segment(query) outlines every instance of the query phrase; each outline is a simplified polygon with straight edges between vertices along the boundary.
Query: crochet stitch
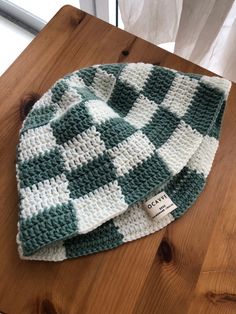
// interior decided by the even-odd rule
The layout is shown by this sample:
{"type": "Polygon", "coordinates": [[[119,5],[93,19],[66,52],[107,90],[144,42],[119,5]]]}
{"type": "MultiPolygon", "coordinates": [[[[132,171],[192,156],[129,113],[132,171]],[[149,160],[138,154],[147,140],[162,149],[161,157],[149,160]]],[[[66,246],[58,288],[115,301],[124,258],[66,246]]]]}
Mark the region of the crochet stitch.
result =
{"type": "Polygon", "coordinates": [[[17,151],[17,178],[19,197],[19,215],[17,241],[20,257],[26,259],[57,261],[114,248],[128,241],[134,240],[159,230],[183,215],[196,199],[204,187],[217,149],[221,122],[231,83],[225,79],[181,72],[149,64],[139,63],[97,65],[82,69],[69,74],[56,82],[35,104],[25,120],[21,129],[17,151]],[[159,219],[152,219],[144,208],[144,202],[163,190],[178,207],[159,219]]]}

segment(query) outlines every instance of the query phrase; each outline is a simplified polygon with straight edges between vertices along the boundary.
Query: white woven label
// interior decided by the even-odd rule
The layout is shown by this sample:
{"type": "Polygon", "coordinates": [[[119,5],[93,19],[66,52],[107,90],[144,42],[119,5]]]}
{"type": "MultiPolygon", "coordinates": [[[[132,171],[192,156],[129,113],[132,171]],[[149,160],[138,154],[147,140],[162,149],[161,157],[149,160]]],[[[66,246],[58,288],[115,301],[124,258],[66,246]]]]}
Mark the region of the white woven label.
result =
{"type": "Polygon", "coordinates": [[[156,220],[157,219],[158,220],[174,210],[174,209],[178,208],[177,207],[166,193],[163,191],[147,201],[146,201],[144,205],[146,210],[151,217],[152,218],[156,220]]]}

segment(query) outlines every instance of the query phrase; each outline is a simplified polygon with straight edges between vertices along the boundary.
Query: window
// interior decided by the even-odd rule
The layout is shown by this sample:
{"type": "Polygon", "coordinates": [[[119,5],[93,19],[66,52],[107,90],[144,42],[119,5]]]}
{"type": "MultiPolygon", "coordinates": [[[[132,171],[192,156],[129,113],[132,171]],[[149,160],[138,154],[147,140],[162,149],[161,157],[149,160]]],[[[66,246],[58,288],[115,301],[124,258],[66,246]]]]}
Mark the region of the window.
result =
{"type": "Polygon", "coordinates": [[[0,0],[0,11],[1,43],[3,48],[0,53],[0,76],[26,47],[34,37],[55,14],[62,6],[68,4],[81,9],[102,19],[114,25],[116,24],[116,15],[118,19],[118,26],[123,29],[123,25],[118,7],[118,0],[64,0],[42,1],[20,0],[0,0]]]}

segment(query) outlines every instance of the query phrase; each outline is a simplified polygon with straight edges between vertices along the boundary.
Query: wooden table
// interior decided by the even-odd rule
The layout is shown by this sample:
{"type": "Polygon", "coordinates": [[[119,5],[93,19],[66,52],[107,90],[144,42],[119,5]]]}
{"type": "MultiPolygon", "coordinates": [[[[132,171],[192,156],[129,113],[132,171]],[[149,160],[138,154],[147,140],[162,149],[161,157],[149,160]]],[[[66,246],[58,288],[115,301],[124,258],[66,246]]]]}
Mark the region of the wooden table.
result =
{"type": "Polygon", "coordinates": [[[206,188],[192,208],[180,219],[161,231],[113,250],[59,263],[26,261],[19,259],[15,240],[17,229],[17,195],[15,173],[15,154],[18,137],[18,132],[25,114],[35,99],[49,88],[53,82],[65,74],[79,68],[101,63],[128,62],[148,62],[188,72],[211,74],[207,71],[181,58],[70,6],[64,6],[26,49],[0,79],[0,255],[0,312],[9,314],[48,313],[83,313],[149,313],[179,314],[191,313],[236,313],[236,120],[236,86],[233,84],[224,118],[220,146],[206,188]]]}

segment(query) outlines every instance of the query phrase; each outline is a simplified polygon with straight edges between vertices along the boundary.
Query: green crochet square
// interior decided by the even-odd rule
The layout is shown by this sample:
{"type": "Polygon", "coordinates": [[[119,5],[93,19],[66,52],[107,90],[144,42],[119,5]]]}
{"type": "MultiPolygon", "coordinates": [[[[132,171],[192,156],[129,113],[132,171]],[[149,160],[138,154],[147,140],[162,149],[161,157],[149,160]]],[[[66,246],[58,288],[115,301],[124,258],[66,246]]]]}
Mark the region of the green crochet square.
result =
{"type": "Polygon", "coordinates": [[[118,80],[115,85],[110,98],[108,101],[108,105],[116,111],[121,117],[125,117],[129,111],[132,107],[134,103],[137,99],[139,95],[139,92],[135,91],[133,87],[126,83],[119,80],[118,80]]]}
{"type": "Polygon", "coordinates": [[[64,164],[63,159],[57,147],[52,150],[43,154],[38,155],[33,158],[23,162],[20,162],[18,166],[19,168],[19,173],[20,187],[23,188],[30,187],[43,181],[48,179],[53,178],[61,174],[64,170],[64,164]]]}
{"type": "Polygon", "coordinates": [[[67,240],[64,243],[67,258],[71,258],[85,255],[93,253],[103,250],[110,249],[119,245],[123,243],[122,238],[123,240],[123,235],[119,233],[118,228],[113,224],[115,223],[111,220],[102,225],[102,226],[92,231],[87,234],[82,234],[67,240]],[[93,246],[89,245],[93,242],[93,246]]]}
{"type": "Polygon", "coordinates": [[[56,113],[58,109],[58,106],[53,104],[49,105],[51,106],[43,106],[40,108],[34,109],[30,112],[25,121],[23,129],[22,128],[21,133],[26,132],[27,130],[36,128],[46,124],[47,123],[51,122],[50,121],[56,113]]]}
{"type": "Polygon", "coordinates": [[[137,131],[137,129],[135,128],[130,124],[121,118],[113,118],[106,121],[97,127],[97,129],[100,133],[101,138],[104,142],[106,146],[107,150],[117,145],[124,140],[125,140],[131,135],[137,131]]]}
{"type": "Polygon", "coordinates": [[[77,219],[76,215],[75,210],[71,202],[60,205],[46,209],[42,212],[27,219],[20,219],[20,227],[21,231],[20,240],[22,244],[23,251],[26,256],[31,254],[39,248],[46,245],[59,240],[64,239],[77,233],[77,219]]]}
{"type": "Polygon", "coordinates": [[[67,179],[69,183],[70,197],[74,199],[84,196],[90,192],[95,190],[104,185],[115,180],[116,178],[116,173],[115,168],[112,162],[111,157],[108,156],[108,154],[104,154],[96,158],[84,165],[79,167],[78,168],[67,173],[67,179]]]}
{"type": "Polygon", "coordinates": [[[60,117],[56,120],[51,122],[51,126],[53,130],[53,135],[55,136],[57,144],[61,144],[60,145],[73,139],[76,135],[80,134],[86,130],[93,125],[93,121],[91,116],[89,114],[84,102],[83,102],[76,104],[60,117]]]}
{"type": "Polygon", "coordinates": [[[224,94],[219,90],[213,87],[207,86],[200,82],[194,95],[188,110],[183,118],[183,120],[189,124],[192,128],[198,130],[201,134],[206,135],[212,126],[208,121],[215,121],[219,112],[218,113],[218,108],[220,109],[224,102],[225,98],[224,94]],[[207,107],[207,116],[205,113],[207,107]]]}
{"type": "Polygon", "coordinates": [[[142,93],[144,96],[158,104],[160,104],[164,99],[171,86],[174,79],[175,79],[176,73],[160,67],[154,67],[152,70],[150,75],[146,81],[145,85],[143,88],[142,93]]]}
{"type": "Polygon", "coordinates": [[[158,148],[167,141],[177,127],[180,122],[180,119],[174,114],[167,110],[163,108],[159,107],[154,114],[150,122],[145,125],[142,129],[142,131],[150,140],[155,146],[157,148],[158,148]]]}
{"type": "Polygon", "coordinates": [[[150,157],[148,158],[139,165],[131,170],[125,175],[118,178],[119,185],[121,186],[123,194],[125,195],[125,199],[128,204],[134,203],[137,198],[142,200],[146,196],[156,187],[169,179],[171,175],[165,164],[158,155],[159,154],[155,153],[150,157]]]}

